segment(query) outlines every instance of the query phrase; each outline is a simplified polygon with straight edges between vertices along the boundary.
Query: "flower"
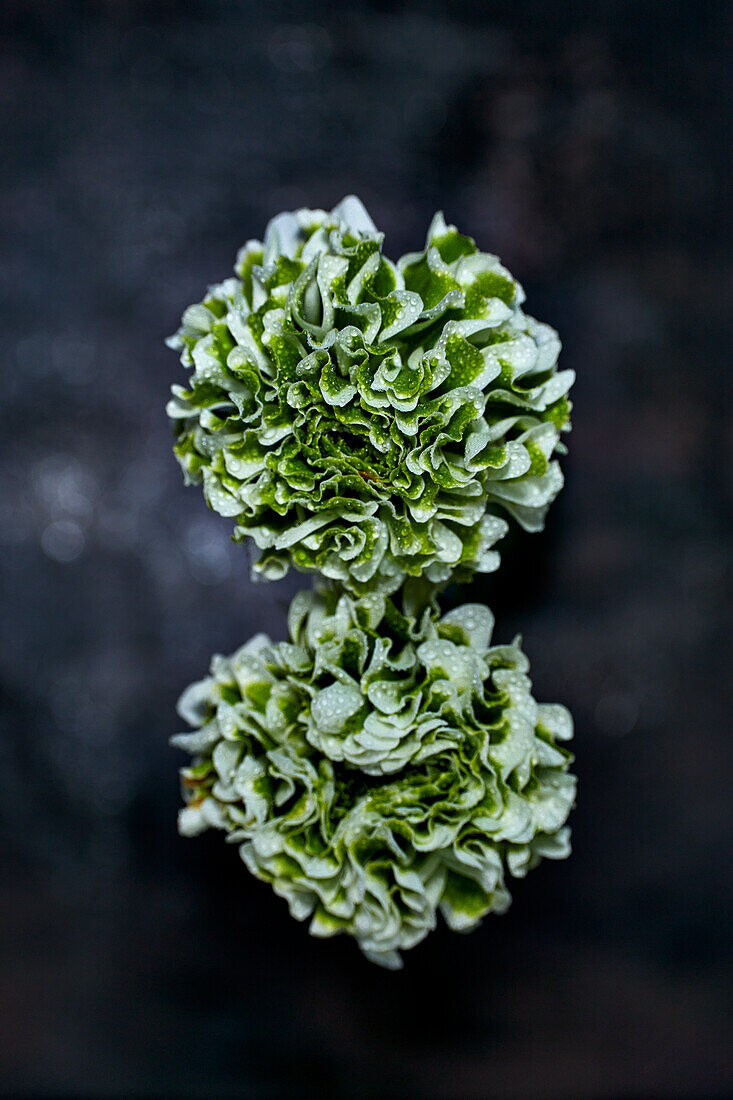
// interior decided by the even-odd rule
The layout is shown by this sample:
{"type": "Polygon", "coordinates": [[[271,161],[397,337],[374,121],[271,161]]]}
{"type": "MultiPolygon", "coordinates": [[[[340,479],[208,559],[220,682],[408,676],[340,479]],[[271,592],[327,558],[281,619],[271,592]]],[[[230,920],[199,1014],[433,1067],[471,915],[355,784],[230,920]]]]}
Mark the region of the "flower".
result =
{"type": "Polygon", "coordinates": [[[573,371],[557,371],[558,334],[522,312],[523,290],[499,261],[435,215],[424,248],[393,263],[382,254],[383,240],[360,201],[351,195],[330,212],[306,209],[279,215],[268,226],[264,242],[250,241],[237,256],[236,276],[210,288],[203,302],[186,310],[178,333],[168,341],[192,372],[188,388],[176,384],[168,409],[177,439],[174,449],[188,482],[201,483],[211,508],[235,521],[235,539],[252,538],[260,553],[254,571],[269,580],[281,577],[292,566],[337,580],[354,593],[395,591],[407,576],[421,576],[435,584],[494,570],[500,562],[494,545],[507,529],[505,514],[530,531],[541,529],[547,509],[562,485],[560,432],[568,428],[573,371]]]}
{"type": "Polygon", "coordinates": [[[313,935],[352,934],[369,959],[391,968],[401,966],[399,951],[419,943],[435,926],[438,909],[453,930],[473,929],[487,913],[504,911],[511,902],[504,876],[521,877],[543,857],[563,858],[570,852],[566,820],[574,801],[575,779],[566,771],[573,756],[560,744],[572,736],[572,721],[564,706],[538,704],[532,696],[527,660],[518,645],[492,646],[493,615],[482,605],[467,604],[439,617],[436,605],[408,584],[398,599],[373,594],[357,600],[335,586],[296,595],[289,613],[290,641],[274,644],[261,634],[228,658],[214,657],[210,677],[186,689],[178,710],[196,732],[176,735],[171,742],[195,757],[181,773],[187,806],[180,813],[179,831],[191,836],[211,826],[224,830],[250,871],[286,899],[294,918],[309,919],[313,935]]]}

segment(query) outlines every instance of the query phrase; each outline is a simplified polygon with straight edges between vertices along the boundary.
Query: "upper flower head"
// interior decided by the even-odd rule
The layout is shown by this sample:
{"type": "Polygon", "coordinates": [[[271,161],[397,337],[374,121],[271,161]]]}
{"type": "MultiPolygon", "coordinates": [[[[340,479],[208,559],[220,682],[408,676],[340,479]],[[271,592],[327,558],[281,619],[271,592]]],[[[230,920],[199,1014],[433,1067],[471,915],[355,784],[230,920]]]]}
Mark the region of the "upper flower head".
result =
{"type": "Polygon", "coordinates": [[[175,386],[168,410],[177,434],[176,453],[189,481],[202,482],[210,507],[236,520],[236,537],[251,536],[262,554],[254,569],[270,579],[281,576],[291,565],[336,579],[355,592],[396,589],[407,575],[421,575],[435,583],[497,568],[499,558],[492,545],[506,532],[505,512],[530,531],[541,528],[547,508],[563,483],[554,453],[562,450],[558,433],[568,425],[571,372],[555,370],[560,345],[555,331],[522,313],[523,290],[504,267],[436,214],[424,250],[393,263],[382,254],[382,238],[358,199],[351,196],[331,211],[305,210],[278,215],[268,226],[264,242],[250,241],[237,256],[236,277],[210,288],[202,303],[189,308],[170,343],[193,370],[188,388],[175,386]]]}

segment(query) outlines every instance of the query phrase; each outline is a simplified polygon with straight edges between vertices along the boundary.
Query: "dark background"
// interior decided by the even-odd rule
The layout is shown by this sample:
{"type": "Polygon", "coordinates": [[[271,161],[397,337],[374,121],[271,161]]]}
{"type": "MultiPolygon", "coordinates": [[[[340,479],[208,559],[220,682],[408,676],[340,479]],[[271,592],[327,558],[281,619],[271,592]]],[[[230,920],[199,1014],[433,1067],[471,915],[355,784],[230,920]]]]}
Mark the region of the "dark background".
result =
{"type": "Polygon", "coordinates": [[[2,577],[0,1093],[11,1096],[725,1097],[733,1088],[730,1054],[730,760],[728,548],[731,447],[730,209],[723,185],[730,171],[730,5],[691,2],[520,3],[256,3],[5,2],[0,93],[4,302],[0,530],[2,577]],[[186,842],[175,835],[180,755],[167,747],[178,691],[258,629],[284,637],[284,606],[303,580],[251,585],[246,552],[229,542],[229,523],[207,511],[199,490],[184,491],[163,410],[169,385],[184,375],[163,340],[207,284],[229,275],[237,247],[283,207],[330,205],[356,190],[386,235],[389,256],[420,247],[435,207],[501,257],[526,286],[529,311],[561,331],[564,366],[578,370],[566,488],[543,536],[517,537],[502,571],[459,594],[494,606],[499,641],[522,630],[539,699],[566,702],[574,712],[580,791],[571,861],[544,865],[516,885],[513,909],[465,938],[439,930],[393,975],[364,962],[351,941],[315,942],[217,834],[186,842]]]}

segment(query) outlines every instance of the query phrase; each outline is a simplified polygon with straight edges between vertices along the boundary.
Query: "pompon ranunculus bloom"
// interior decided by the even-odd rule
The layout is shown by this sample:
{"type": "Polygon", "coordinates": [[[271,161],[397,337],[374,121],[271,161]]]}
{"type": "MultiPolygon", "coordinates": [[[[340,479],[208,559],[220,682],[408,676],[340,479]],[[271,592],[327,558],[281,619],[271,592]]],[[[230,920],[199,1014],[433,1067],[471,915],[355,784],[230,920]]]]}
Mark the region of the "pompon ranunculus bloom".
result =
{"type": "Polygon", "coordinates": [[[197,730],[174,737],[172,743],[195,756],[192,765],[181,770],[186,802],[178,827],[187,836],[213,825],[238,844],[247,868],[287,900],[293,917],[310,920],[310,931],[317,936],[351,933],[368,958],[392,969],[401,965],[399,951],[417,945],[435,925],[438,910],[452,929],[470,930],[488,913],[505,911],[510,902],[505,875],[522,876],[543,857],[562,858],[570,852],[566,820],[574,801],[575,780],[567,771],[572,755],[560,744],[572,736],[571,718],[564,706],[539,704],[532,698],[527,659],[517,645],[491,646],[492,613],[482,605],[466,604],[440,618],[434,603],[420,604],[407,586],[398,601],[373,594],[358,600],[333,588],[296,595],[289,614],[290,641],[273,645],[264,635],[254,638],[230,658],[214,657],[210,677],[191,686],[180,699],[179,712],[197,730]]]}
{"type": "Polygon", "coordinates": [[[560,343],[554,330],[522,312],[523,290],[495,256],[478,251],[475,242],[435,215],[422,252],[405,255],[395,264],[382,255],[383,239],[359,201],[352,195],[330,212],[309,209],[280,215],[269,224],[264,242],[250,241],[237,256],[236,277],[210,288],[202,303],[188,308],[171,343],[192,373],[187,387],[176,385],[168,409],[177,437],[175,452],[189,482],[201,483],[212,509],[235,520],[235,538],[251,537],[261,553],[254,570],[270,580],[280,578],[291,565],[339,581],[355,593],[395,590],[406,576],[421,576],[436,584],[494,570],[500,559],[493,545],[506,531],[505,515],[531,531],[542,528],[546,510],[562,485],[560,432],[568,427],[573,371],[556,371],[560,343]]]}

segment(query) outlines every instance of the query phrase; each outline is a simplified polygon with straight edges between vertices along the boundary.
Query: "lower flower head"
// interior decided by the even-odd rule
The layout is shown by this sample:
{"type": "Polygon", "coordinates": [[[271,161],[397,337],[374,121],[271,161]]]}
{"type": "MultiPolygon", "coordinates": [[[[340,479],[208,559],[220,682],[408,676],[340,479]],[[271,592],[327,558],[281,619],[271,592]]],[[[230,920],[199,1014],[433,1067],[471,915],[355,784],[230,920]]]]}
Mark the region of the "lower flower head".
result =
{"type": "Polygon", "coordinates": [[[179,712],[196,730],[172,739],[195,758],[181,773],[187,804],[180,817],[180,831],[190,835],[210,826],[225,830],[253,874],[269,883],[316,935],[350,933],[370,959],[391,967],[400,965],[399,951],[417,944],[435,926],[438,909],[453,929],[473,928],[485,914],[508,907],[507,873],[520,877],[542,857],[562,858],[570,851],[565,822],[573,803],[576,782],[567,769],[572,757],[561,744],[573,734],[570,716],[563,706],[537,704],[531,694],[527,660],[518,645],[492,646],[493,617],[484,606],[467,604],[441,617],[408,586],[398,602],[377,594],[359,600],[332,590],[298,594],[290,608],[290,641],[276,644],[259,635],[229,658],[215,657],[209,677],[185,691],[179,712]]]}

